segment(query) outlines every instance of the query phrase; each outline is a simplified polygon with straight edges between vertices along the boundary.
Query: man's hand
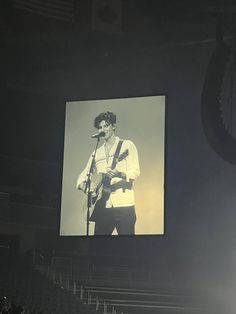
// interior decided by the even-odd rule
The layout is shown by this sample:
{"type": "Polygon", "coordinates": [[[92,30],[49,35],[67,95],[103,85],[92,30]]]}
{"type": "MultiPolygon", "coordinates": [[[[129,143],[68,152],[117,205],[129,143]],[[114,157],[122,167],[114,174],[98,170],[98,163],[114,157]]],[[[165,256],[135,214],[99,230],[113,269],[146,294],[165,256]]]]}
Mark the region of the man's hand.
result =
{"type": "Polygon", "coordinates": [[[107,169],[107,176],[111,179],[115,177],[116,177],[120,178],[125,179],[126,177],[125,173],[123,173],[115,169],[111,169],[110,167],[108,168],[107,169]]]}
{"type": "Polygon", "coordinates": [[[84,191],[85,189],[85,184],[86,186],[85,182],[80,183],[78,186],[77,184],[77,189],[80,190],[84,191]]]}
{"type": "Polygon", "coordinates": [[[107,168],[107,176],[111,179],[115,177],[118,177],[119,176],[119,172],[115,169],[107,168]]]}
{"type": "MultiPolygon", "coordinates": [[[[85,191],[86,186],[86,182],[82,182],[78,187],[79,190],[81,190],[88,195],[88,191],[85,191]]],[[[90,186],[90,191],[93,197],[94,196],[96,195],[96,187],[92,182],[90,186]]]]}

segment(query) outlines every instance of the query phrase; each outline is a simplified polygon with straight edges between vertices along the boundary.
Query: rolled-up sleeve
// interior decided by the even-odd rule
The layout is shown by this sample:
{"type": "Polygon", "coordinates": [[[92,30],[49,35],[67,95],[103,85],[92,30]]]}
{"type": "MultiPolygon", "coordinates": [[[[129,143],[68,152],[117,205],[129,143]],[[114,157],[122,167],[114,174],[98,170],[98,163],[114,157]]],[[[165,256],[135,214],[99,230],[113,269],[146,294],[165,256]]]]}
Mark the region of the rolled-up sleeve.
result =
{"type": "Polygon", "coordinates": [[[129,140],[127,140],[125,144],[127,145],[128,153],[128,155],[126,159],[126,168],[124,171],[124,172],[126,175],[126,180],[128,181],[133,180],[133,181],[137,179],[138,178],[140,174],[140,170],[138,154],[137,149],[133,142],[129,140]]]}

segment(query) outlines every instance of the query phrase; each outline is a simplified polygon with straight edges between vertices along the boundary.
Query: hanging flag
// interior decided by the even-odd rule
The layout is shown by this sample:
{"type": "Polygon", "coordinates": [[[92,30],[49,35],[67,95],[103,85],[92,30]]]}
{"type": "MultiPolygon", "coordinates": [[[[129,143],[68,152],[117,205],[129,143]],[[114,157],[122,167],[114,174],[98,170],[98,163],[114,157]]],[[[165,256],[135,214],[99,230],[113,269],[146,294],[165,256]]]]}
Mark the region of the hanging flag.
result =
{"type": "Polygon", "coordinates": [[[92,5],[92,17],[91,21],[92,25],[91,25],[93,30],[104,32],[115,33],[120,33],[122,30],[122,1],[120,0],[93,0],[92,5]]]}
{"type": "Polygon", "coordinates": [[[13,8],[18,9],[33,13],[33,14],[37,14],[45,17],[52,18],[69,22],[73,22],[74,20],[74,0],[13,0],[13,8]]]}

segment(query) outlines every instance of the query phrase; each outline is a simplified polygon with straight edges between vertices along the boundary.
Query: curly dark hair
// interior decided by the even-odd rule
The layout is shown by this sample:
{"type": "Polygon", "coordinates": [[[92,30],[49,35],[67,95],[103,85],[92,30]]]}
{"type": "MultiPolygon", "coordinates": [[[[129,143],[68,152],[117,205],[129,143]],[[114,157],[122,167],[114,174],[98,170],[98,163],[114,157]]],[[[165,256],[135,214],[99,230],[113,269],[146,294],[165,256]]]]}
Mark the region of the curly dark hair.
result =
{"type": "Polygon", "coordinates": [[[113,125],[114,124],[116,123],[116,115],[112,112],[107,111],[107,112],[100,113],[94,120],[94,127],[98,129],[99,127],[100,122],[104,120],[106,122],[113,125]]]}

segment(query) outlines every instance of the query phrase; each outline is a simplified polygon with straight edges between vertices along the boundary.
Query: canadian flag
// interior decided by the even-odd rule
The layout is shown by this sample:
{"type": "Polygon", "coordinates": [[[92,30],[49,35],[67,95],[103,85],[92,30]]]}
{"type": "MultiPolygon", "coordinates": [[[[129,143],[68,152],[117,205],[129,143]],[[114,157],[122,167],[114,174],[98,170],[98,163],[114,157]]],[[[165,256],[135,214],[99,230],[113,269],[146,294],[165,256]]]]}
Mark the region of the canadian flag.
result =
{"type": "Polygon", "coordinates": [[[104,32],[115,33],[120,33],[122,30],[122,0],[93,0],[92,7],[91,26],[93,30],[104,32]]]}

